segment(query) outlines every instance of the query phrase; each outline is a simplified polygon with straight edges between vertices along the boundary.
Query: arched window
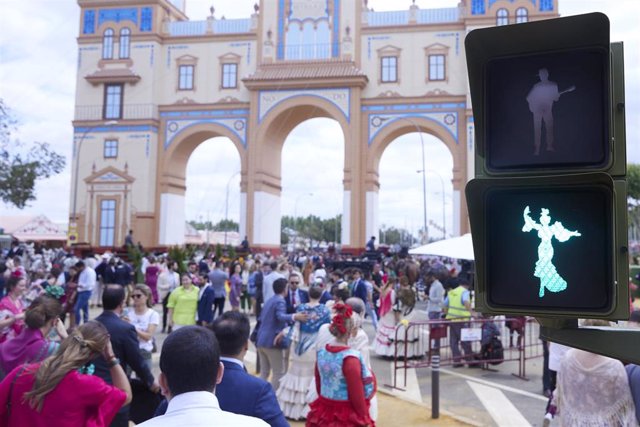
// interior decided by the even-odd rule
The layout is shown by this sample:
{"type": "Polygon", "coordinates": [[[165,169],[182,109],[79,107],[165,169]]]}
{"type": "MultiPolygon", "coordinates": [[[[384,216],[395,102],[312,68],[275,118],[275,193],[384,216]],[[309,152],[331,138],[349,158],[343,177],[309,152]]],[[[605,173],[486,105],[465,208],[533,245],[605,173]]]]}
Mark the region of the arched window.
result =
{"type": "Polygon", "coordinates": [[[105,30],[103,38],[103,46],[102,59],[113,59],[113,43],[114,33],[113,29],[109,28],[105,30]]]}
{"type": "Polygon", "coordinates": [[[130,54],[130,36],[131,32],[129,28],[124,28],[120,30],[119,47],[119,58],[124,59],[129,58],[130,54]]]}
{"type": "Polygon", "coordinates": [[[526,8],[518,8],[516,11],[516,23],[524,23],[528,22],[528,12],[526,8]]]}
{"type": "Polygon", "coordinates": [[[496,24],[497,26],[508,25],[509,23],[509,15],[507,10],[503,8],[497,11],[496,18],[496,24]]]}

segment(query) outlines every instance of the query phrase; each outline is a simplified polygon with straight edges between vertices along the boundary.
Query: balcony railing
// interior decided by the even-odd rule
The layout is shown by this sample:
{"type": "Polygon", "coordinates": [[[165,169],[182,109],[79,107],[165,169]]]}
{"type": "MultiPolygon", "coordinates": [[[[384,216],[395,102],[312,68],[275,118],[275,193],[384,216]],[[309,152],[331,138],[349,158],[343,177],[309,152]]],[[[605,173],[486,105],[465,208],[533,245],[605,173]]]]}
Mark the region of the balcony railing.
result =
{"type": "MultiPolygon", "coordinates": [[[[117,117],[116,119],[124,120],[147,119],[158,119],[159,117],[157,105],[153,104],[128,104],[123,106],[122,111],[122,117],[117,117]]],[[[89,106],[76,106],[75,111],[74,119],[79,121],[86,120],[102,120],[106,118],[103,116],[104,106],[102,105],[91,105],[89,106]]],[[[115,119],[110,117],[109,119],[115,119]]]]}
{"type": "MultiPolygon", "coordinates": [[[[375,12],[371,11],[365,13],[366,24],[370,26],[387,26],[408,25],[411,20],[411,10],[393,11],[375,12]]],[[[459,19],[459,8],[439,8],[437,9],[417,9],[415,12],[415,23],[420,24],[431,24],[451,22],[457,22],[459,19]]]]}
{"type": "Polygon", "coordinates": [[[332,49],[335,47],[339,53],[339,43],[319,43],[321,44],[295,45],[281,45],[280,48],[284,50],[284,58],[287,60],[308,60],[327,59],[332,57],[332,49]]]}
{"type": "Polygon", "coordinates": [[[224,34],[247,33],[251,31],[251,19],[218,19],[214,20],[192,21],[180,21],[170,22],[167,29],[170,36],[196,36],[208,34],[224,34]]]}

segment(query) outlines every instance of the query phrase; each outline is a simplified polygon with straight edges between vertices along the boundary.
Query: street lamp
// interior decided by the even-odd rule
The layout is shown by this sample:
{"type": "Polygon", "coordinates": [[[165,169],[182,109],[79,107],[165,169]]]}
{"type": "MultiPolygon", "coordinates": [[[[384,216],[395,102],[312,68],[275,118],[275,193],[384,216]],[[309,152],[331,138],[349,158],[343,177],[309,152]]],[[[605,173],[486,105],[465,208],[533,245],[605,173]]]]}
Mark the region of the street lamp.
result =
{"type": "Polygon", "coordinates": [[[78,181],[80,158],[80,151],[82,144],[89,132],[101,126],[111,126],[119,123],[115,120],[111,120],[103,123],[98,124],[88,127],[83,133],[80,139],[76,145],[75,154],[76,161],[75,166],[74,189],[74,193],[72,215],[73,222],[72,225],[74,228],[77,227],[77,201],[78,181]]]}
{"type": "MultiPolygon", "coordinates": [[[[439,179],[441,184],[442,196],[442,211],[443,233],[443,239],[446,239],[446,224],[445,220],[446,216],[445,207],[445,199],[444,184],[444,180],[441,174],[435,170],[431,169],[430,169],[425,172],[435,174],[439,179]]],[[[424,172],[421,170],[416,171],[419,173],[424,172]]]]}
{"type": "MultiPolygon", "coordinates": [[[[225,223],[228,223],[228,211],[229,191],[229,187],[232,180],[236,175],[240,174],[240,171],[238,171],[233,174],[232,174],[227,183],[226,189],[225,206],[225,223]]],[[[225,224],[224,237],[224,244],[226,247],[227,243],[227,224],[225,224]]]]}
{"type": "Polygon", "coordinates": [[[422,165],[422,170],[418,172],[422,172],[423,194],[423,224],[424,230],[423,239],[422,243],[426,243],[428,233],[427,222],[427,206],[426,183],[426,172],[425,159],[424,142],[421,129],[419,127],[414,121],[406,117],[400,117],[399,120],[405,120],[413,125],[416,129],[420,138],[421,145],[422,165]]]}
{"type": "Polygon", "coordinates": [[[304,193],[297,196],[295,200],[294,207],[294,222],[296,225],[296,238],[298,234],[298,217],[297,212],[298,203],[301,198],[305,196],[313,196],[313,193],[309,192],[310,193],[304,193]]]}

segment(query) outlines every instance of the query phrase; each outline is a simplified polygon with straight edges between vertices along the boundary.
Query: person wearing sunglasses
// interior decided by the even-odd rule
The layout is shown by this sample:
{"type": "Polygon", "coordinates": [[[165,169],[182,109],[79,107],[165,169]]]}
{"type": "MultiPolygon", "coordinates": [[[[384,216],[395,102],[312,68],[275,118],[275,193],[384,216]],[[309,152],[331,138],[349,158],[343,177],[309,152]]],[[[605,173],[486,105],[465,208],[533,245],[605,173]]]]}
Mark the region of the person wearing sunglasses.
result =
{"type": "Polygon", "coordinates": [[[136,284],[131,295],[134,306],[128,309],[125,315],[128,321],[136,328],[136,332],[138,337],[140,353],[146,363],[151,370],[151,360],[152,356],[154,335],[160,322],[159,315],[152,307],[153,303],[152,291],[146,284],[136,284]]]}

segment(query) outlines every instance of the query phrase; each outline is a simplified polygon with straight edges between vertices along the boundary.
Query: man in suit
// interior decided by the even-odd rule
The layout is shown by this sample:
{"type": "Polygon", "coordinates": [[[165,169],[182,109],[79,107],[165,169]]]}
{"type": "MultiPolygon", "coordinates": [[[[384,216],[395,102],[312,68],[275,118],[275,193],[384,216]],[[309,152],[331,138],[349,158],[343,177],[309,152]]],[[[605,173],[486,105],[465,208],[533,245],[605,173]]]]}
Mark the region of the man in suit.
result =
{"type": "MultiPolygon", "coordinates": [[[[108,331],[115,356],[119,359],[124,368],[128,367],[132,369],[141,380],[154,392],[159,392],[160,388],[156,382],[149,368],[145,363],[139,351],[139,343],[135,327],[120,318],[123,312],[125,297],[124,287],[117,285],[106,285],[103,293],[102,300],[104,311],[95,320],[103,324],[108,331]]],[[[94,363],[95,367],[95,375],[112,385],[112,380],[109,368],[105,360],[100,356],[94,363]]],[[[129,427],[129,404],[120,410],[111,424],[112,427],[129,427]]]]}
{"type": "Polygon", "coordinates": [[[287,325],[297,321],[305,322],[309,316],[305,313],[287,314],[285,298],[287,294],[287,279],[283,278],[278,278],[273,284],[273,290],[275,295],[265,302],[260,318],[261,324],[258,330],[256,346],[257,347],[260,366],[261,378],[267,380],[272,370],[271,385],[276,389],[279,385],[280,378],[285,374],[286,368],[284,353],[285,349],[280,346],[280,333],[287,325]]]}
{"type": "Polygon", "coordinates": [[[197,286],[199,287],[198,300],[196,318],[196,323],[201,326],[206,326],[212,323],[214,315],[214,309],[215,293],[210,283],[207,279],[207,274],[202,274],[201,280],[197,286]]]}
{"type": "Polygon", "coordinates": [[[286,306],[286,312],[289,314],[295,313],[297,308],[300,304],[304,304],[309,302],[309,296],[307,291],[299,288],[302,281],[302,278],[300,274],[296,272],[290,274],[288,281],[289,287],[287,294],[285,298],[286,306]]]}
{"type": "Polygon", "coordinates": [[[250,323],[248,317],[241,312],[228,311],[215,319],[211,328],[219,341],[221,355],[220,359],[224,366],[224,375],[221,382],[216,386],[216,395],[223,410],[235,413],[259,418],[265,421],[272,427],[285,427],[289,426],[279,405],[271,384],[260,378],[252,376],[246,371],[243,361],[249,346],[250,323]]]}

